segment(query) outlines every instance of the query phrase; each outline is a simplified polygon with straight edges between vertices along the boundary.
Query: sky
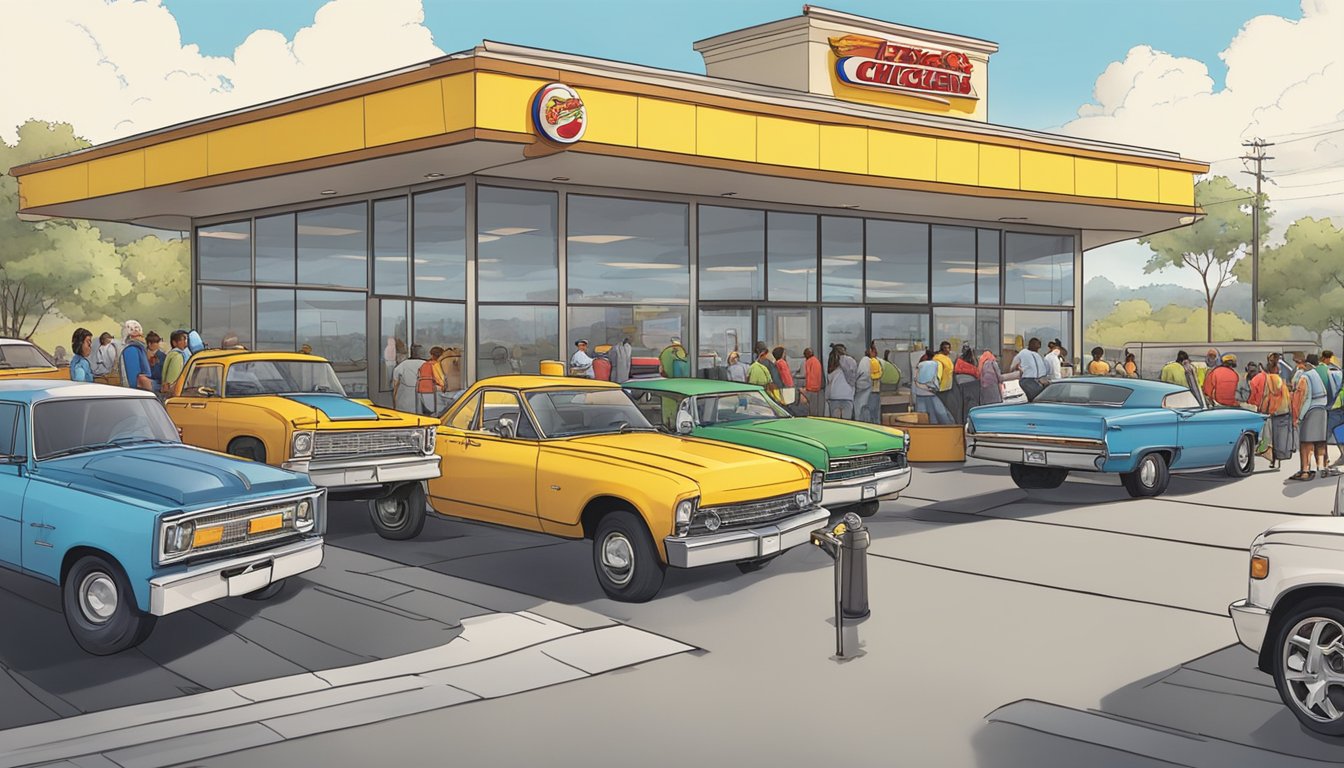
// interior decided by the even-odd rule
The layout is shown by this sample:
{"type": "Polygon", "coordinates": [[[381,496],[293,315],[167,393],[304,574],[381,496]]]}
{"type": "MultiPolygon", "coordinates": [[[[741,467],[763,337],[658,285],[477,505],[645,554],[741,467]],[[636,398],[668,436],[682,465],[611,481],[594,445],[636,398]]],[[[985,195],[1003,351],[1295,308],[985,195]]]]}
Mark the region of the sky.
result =
{"type": "MultiPolygon", "coordinates": [[[[801,13],[801,0],[87,0],[0,0],[29,33],[9,36],[0,50],[0,71],[18,72],[53,49],[64,52],[60,64],[8,82],[0,107],[0,139],[14,141],[14,126],[29,118],[68,121],[93,142],[103,141],[375,73],[473,46],[486,39],[703,73],[694,40],[801,13]]],[[[1186,157],[1214,162],[1214,170],[1243,182],[1240,142],[1256,135],[1280,141],[1268,170],[1281,186],[1269,188],[1283,225],[1301,215],[1344,215],[1344,48],[1344,0],[828,0],[827,8],[996,41],[1000,49],[990,60],[989,118],[996,123],[1179,151],[1186,157]]],[[[1085,258],[1087,274],[1104,274],[1119,284],[1137,286],[1155,280],[1141,271],[1148,251],[1129,243],[1092,251],[1085,258]]],[[[1187,270],[1169,270],[1155,279],[1194,287],[1199,279],[1187,270]]]]}

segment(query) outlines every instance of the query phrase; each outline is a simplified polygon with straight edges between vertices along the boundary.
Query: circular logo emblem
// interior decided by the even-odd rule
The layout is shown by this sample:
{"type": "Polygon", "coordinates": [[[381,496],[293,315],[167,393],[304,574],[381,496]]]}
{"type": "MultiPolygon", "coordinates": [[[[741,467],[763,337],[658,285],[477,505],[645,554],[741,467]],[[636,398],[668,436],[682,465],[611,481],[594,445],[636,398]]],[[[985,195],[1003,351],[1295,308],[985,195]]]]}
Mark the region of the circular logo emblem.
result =
{"type": "Polygon", "coordinates": [[[586,109],[582,100],[574,89],[564,84],[552,83],[540,89],[534,99],[532,113],[534,125],[538,133],[558,143],[569,144],[579,141],[585,133],[587,121],[586,109]]]}

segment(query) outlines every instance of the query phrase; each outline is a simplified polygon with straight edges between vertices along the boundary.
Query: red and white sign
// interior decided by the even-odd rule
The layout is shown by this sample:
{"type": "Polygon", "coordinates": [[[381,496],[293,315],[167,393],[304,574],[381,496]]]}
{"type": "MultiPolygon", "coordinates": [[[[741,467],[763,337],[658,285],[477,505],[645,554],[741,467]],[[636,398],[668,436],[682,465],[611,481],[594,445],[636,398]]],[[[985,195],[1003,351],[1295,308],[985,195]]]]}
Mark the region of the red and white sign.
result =
{"type": "Polygon", "coordinates": [[[837,57],[835,68],[837,79],[856,86],[972,99],[979,99],[971,82],[972,64],[966,53],[922,49],[877,38],[858,35],[848,35],[829,39],[830,47],[837,57]]]}
{"type": "Polygon", "coordinates": [[[564,144],[573,144],[583,137],[587,124],[586,108],[579,94],[571,87],[558,83],[551,83],[540,89],[534,98],[532,108],[533,123],[536,131],[547,139],[564,144]]]}

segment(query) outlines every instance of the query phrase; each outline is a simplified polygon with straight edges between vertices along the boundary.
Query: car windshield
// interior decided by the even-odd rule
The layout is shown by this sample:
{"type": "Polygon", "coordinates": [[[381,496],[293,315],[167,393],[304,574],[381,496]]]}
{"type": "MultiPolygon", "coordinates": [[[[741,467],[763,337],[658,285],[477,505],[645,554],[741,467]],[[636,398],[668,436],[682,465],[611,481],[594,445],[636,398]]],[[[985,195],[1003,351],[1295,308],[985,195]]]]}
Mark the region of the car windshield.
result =
{"type": "Polygon", "coordinates": [[[775,404],[760,391],[744,391],[742,392],[697,396],[696,404],[699,423],[703,426],[711,426],[739,421],[790,418],[789,414],[775,404]]]}
{"type": "Polygon", "coordinates": [[[257,360],[233,363],[227,370],[224,396],[230,397],[303,393],[332,393],[345,396],[345,391],[330,364],[323,361],[277,360],[257,360]]]}
{"type": "Polygon", "coordinates": [[[36,458],[40,460],[137,443],[153,442],[180,443],[175,427],[156,398],[145,397],[91,398],[54,400],[38,403],[34,409],[33,426],[36,458]]]}
{"type": "Polygon", "coordinates": [[[0,369],[36,368],[43,367],[53,367],[53,362],[45,357],[43,353],[35,347],[27,344],[1,344],[0,349],[0,369]]]}
{"type": "Polygon", "coordinates": [[[1075,382],[1054,382],[1044,389],[1034,402],[1064,404],[1113,406],[1122,406],[1132,393],[1131,389],[1115,385],[1091,382],[1077,381],[1075,382]]]}
{"type": "Polygon", "coordinates": [[[654,428],[625,393],[618,389],[537,390],[526,394],[528,403],[537,419],[537,426],[543,435],[550,438],[629,431],[654,431],[654,428]]]}

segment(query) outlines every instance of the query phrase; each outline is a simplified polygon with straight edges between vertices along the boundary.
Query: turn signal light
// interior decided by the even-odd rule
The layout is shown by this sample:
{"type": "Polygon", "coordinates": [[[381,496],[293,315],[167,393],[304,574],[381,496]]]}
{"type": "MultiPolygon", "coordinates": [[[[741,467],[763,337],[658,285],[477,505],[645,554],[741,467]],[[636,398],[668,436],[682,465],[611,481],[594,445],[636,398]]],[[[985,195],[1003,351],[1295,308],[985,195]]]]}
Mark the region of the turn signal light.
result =
{"type": "Polygon", "coordinates": [[[222,527],[214,526],[215,527],[199,528],[195,531],[193,541],[193,547],[197,548],[217,544],[222,540],[223,531],[222,527]]]}
{"type": "Polygon", "coordinates": [[[1251,558],[1250,565],[1250,578],[1260,580],[1267,578],[1269,571],[1269,561],[1267,557],[1256,555],[1251,558]]]}

